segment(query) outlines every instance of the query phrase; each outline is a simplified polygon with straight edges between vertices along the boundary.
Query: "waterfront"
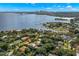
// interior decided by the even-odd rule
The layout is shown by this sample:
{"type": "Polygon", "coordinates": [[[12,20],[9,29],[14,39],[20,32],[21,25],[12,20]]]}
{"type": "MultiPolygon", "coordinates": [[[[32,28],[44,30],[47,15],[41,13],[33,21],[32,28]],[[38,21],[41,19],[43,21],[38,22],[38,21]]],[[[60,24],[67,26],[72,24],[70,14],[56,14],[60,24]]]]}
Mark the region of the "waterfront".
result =
{"type": "MultiPolygon", "coordinates": [[[[69,22],[72,20],[64,20],[66,21],[59,19],[61,20],[55,20],[56,16],[40,15],[32,14],[28,14],[12,13],[0,13],[0,55],[3,56],[65,56],[63,55],[68,56],[75,56],[79,51],[78,52],[79,43],[78,45],[79,41],[79,34],[78,34],[79,32],[77,24],[69,22]]],[[[69,19],[68,17],[67,19],[69,19]]]]}
{"type": "Polygon", "coordinates": [[[30,14],[26,14],[12,13],[0,13],[0,31],[13,30],[27,29],[31,28],[40,29],[45,29],[45,26],[44,28],[43,23],[50,22],[59,22],[70,23],[70,21],[56,20],[55,21],[55,16],[42,15],[30,14]]]}

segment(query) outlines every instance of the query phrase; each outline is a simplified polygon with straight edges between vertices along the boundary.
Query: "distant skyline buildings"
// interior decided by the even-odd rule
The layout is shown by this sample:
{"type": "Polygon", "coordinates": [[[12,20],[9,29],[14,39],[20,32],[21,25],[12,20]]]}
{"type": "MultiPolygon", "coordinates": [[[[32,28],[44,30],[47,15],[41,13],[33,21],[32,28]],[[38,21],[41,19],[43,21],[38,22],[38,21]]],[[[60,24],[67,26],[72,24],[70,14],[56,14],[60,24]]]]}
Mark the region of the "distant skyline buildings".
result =
{"type": "Polygon", "coordinates": [[[35,11],[41,11],[39,10],[46,11],[59,12],[79,12],[79,3],[0,3],[0,12],[25,12],[30,11],[28,12],[35,11]]]}

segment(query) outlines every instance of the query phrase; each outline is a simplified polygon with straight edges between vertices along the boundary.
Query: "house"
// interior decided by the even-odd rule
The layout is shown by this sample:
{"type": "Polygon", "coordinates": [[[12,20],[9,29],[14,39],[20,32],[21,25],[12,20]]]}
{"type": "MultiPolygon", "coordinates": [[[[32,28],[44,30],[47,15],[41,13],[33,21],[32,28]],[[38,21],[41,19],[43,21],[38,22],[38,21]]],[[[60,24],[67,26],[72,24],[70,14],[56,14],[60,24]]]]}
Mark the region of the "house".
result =
{"type": "Polygon", "coordinates": [[[75,24],[79,26],[79,17],[75,17],[74,20],[71,20],[71,23],[75,24]]]}

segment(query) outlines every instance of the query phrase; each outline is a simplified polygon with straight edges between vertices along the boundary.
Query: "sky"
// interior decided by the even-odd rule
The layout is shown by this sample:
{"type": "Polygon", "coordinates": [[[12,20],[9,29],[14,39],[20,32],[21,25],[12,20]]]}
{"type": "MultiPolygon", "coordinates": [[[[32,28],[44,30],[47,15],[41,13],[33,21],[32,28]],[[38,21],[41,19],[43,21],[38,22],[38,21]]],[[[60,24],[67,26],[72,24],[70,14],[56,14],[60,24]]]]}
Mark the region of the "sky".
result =
{"type": "Polygon", "coordinates": [[[79,3],[0,3],[0,12],[21,12],[34,11],[41,11],[39,10],[43,11],[47,11],[58,12],[79,12],[79,3]]]}

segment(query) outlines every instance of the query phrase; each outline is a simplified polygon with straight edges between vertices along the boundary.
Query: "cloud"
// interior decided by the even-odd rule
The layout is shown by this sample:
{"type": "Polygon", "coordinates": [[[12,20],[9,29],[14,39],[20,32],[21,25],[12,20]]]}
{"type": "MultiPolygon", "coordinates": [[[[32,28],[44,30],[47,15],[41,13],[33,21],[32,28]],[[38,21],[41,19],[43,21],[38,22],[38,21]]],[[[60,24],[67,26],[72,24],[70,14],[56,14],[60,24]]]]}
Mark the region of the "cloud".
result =
{"type": "Polygon", "coordinates": [[[73,8],[72,10],[78,11],[79,9],[79,8],[73,8]]]}
{"type": "Polygon", "coordinates": [[[49,7],[47,8],[45,9],[53,9],[49,7]]]}
{"type": "Polygon", "coordinates": [[[72,6],[70,5],[68,5],[67,8],[72,8],[72,6]]]}
{"type": "Polygon", "coordinates": [[[73,7],[72,5],[68,5],[63,7],[62,6],[58,8],[60,11],[79,11],[79,8],[73,7]]]}
{"type": "Polygon", "coordinates": [[[58,6],[56,7],[60,7],[62,6],[58,6]]]}
{"type": "Polygon", "coordinates": [[[70,5],[69,5],[65,7],[67,8],[65,9],[69,10],[73,10],[74,8],[70,5]]]}
{"type": "Polygon", "coordinates": [[[65,8],[68,10],[79,10],[78,8],[73,7],[70,5],[69,5],[65,8]]]}
{"type": "Polygon", "coordinates": [[[65,10],[70,11],[79,11],[79,8],[74,7],[70,5],[69,5],[65,7],[65,10]]]}

